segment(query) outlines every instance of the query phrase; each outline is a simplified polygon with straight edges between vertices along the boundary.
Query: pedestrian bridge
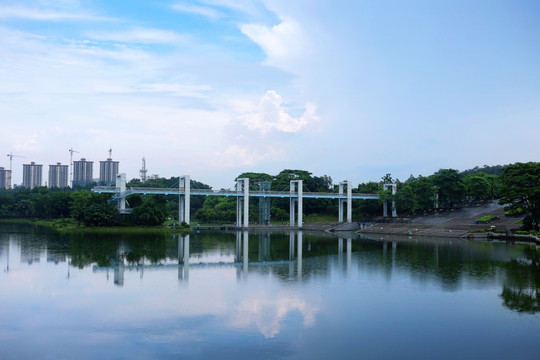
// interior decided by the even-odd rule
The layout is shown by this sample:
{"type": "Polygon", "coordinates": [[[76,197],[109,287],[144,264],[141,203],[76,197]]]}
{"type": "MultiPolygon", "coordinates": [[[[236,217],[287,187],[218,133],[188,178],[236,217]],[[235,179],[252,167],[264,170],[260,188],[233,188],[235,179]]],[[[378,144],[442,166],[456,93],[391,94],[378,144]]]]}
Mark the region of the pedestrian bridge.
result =
{"type": "MultiPolygon", "coordinates": [[[[178,188],[127,187],[125,174],[117,174],[116,181],[116,186],[96,186],[91,190],[96,193],[108,193],[113,194],[112,199],[116,201],[119,211],[124,214],[128,214],[132,212],[126,205],[126,197],[133,194],[150,195],[179,195],[179,221],[190,224],[190,196],[216,196],[235,197],[237,201],[237,211],[236,226],[241,227],[249,227],[249,197],[261,198],[260,204],[261,210],[267,213],[268,222],[270,217],[270,198],[290,198],[290,226],[295,228],[295,220],[297,220],[297,227],[301,228],[303,223],[302,217],[303,203],[303,198],[324,199],[337,199],[339,203],[338,212],[338,222],[344,222],[344,208],[346,204],[346,216],[347,222],[352,222],[352,200],[379,200],[379,194],[368,194],[354,193],[348,181],[339,182],[338,193],[322,192],[309,192],[303,190],[303,180],[290,180],[290,191],[249,190],[249,178],[236,178],[236,189],[232,190],[192,189],[190,183],[190,175],[181,176],[178,188]]],[[[387,217],[387,205],[385,201],[383,215],[387,217]]],[[[392,204],[392,217],[396,216],[394,203],[392,204]]]]}

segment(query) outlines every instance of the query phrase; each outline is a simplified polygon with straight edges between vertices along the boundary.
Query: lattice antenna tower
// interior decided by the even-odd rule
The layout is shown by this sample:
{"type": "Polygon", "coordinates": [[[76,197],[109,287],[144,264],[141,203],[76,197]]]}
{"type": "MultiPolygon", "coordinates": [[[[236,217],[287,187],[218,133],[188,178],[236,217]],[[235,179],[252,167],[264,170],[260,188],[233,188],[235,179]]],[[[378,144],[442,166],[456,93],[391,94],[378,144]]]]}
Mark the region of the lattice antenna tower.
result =
{"type": "Polygon", "coordinates": [[[142,166],[140,170],[140,178],[142,183],[144,183],[145,182],[147,178],[147,174],[146,161],[144,156],[143,155],[142,162],[142,166]]]}

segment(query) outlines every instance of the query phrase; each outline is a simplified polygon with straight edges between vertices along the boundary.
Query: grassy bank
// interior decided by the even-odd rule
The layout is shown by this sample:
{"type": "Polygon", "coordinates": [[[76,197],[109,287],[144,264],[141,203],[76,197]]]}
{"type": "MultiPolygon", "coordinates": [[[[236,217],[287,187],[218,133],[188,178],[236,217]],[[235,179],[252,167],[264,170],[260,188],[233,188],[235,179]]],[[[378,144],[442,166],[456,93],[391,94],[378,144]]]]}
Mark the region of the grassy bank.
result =
{"type": "Polygon", "coordinates": [[[33,220],[27,219],[0,219],[0,223],[9,224],[16,224],[37,226],[51,229],[63,234],[121,234],[155,234],[179,232],[180,233],[186,233],[190,231],[190,228],[182,227],[178,227],[174,228],[167,226],[144,227],[134,226],[96,227],[88,227],[78,226],[76,221],[72,219],[59,219],[49,220],[37,219],[33,220]]]}

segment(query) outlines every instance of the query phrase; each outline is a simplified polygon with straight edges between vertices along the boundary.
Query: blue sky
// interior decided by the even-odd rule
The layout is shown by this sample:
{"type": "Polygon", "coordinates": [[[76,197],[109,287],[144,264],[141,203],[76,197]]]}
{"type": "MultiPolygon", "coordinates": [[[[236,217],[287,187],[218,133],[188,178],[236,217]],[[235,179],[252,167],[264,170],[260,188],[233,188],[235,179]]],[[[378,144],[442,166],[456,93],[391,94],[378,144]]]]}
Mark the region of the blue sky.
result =
{"type": "MultiPolygon", "coordinates": [[[[166,177],[189,174],[193,178],[217,188],[233,186],[235,176],[248,171],[276,174],[286,168],[307,170],[318,176],[329,175],[336,182],[347,179],[353,183],[377,181],[388,172],[403,181],[411,175],[428,175],[442,168],[466,169],[478,166],[540,160],[540,3],[536,1],[337,1],[157,0],[151,1],[5,0],[0,3],[0,114],[3,129],[0,144],[3,152],[26,156],[13,159],[13,183],[22,182],[22,163],[43,163],[45,180],[49,163],[69,163],[69,148],[80,151],[75,156],[95,161],[94,176],[98,175],[98,162],[108,157],[108,147],[129,179],[137,177],[143,155],[150,173],[166,177]]],[[[5,156],[0,165],[9,168],[9,159],[5,156]]]]}

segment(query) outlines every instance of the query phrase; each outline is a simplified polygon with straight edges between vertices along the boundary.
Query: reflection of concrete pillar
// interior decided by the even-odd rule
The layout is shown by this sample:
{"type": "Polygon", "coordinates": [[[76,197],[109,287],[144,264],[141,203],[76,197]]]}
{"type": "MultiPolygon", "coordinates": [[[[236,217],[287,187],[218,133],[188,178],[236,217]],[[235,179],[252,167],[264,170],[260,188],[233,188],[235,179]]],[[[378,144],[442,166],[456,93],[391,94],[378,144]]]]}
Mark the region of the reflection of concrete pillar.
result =
{"type": "Polygon", "coordinates": [[[338,241],[338,268],[340,268],[341,269],[343,261],[343,238],[339,238],[338,241]]]}
{"type": "Polygon", "coordinates": [[[235,262],[241,262],[242,260],[242,255],[241,251],[242,245],[242,233],[239,231],[237,231],[236,234],[236,238],[235,257],[235,262]]]}
{"type": "Polygon", "coordinates": [[[298,279],[302,279],[302,255],[303,257],[302,251],[303,239],[303,235],[302,231],[298,231],[298,240],[297,259],[297,273],[298,279]]]}
{"type": "Polygon", "coordinates": [[[179,237],[178,242],[178,264],[183,264],[184,262],[184,239],[181,237],[179,237]]]}
{"type": "Polygon", "coordinates": [[[397,248],[397,242],[393,241],[395,242],[392,242],[392,267],[396,266],[395,265],[396,256],[397,248]]]}
{"type": "Polygon", "coordinates": [[[353,239],[349,238],[347,240],[347,271],[350,271],[351,264],[352,258],[352,240],[353,239]]]}
{"type": "Polygon", "coordinates": [[[259,234],[259,261],[269,261],[271,260],[270,247],[270,235],[267,233],[263,233],[259,234]]]}
{"type": "Polygon", "coordinates": [[[289,260],[292,261],[294,260],[295,254],[294,248],[295,240],[295,235],[293,231],[292,230],[289,234],[289,260]]]}
{"type": "Polygon", "coordinates": [[[190,236],[189,234],[184,237],[184,260],[183,269],[184,271],[183,278],[185,281],[189,280],[189,267],[190,247],[190,236]]]}
{"type": "Polygon", "coordinates": [[[122,261],[116,266],[114,268],[114,284],[119,286],[123,286],[124,284],[124,275],[125,267],[122,261]]]}
{"type": "Polygon", "coordinates": [[[291,280],[294,276],[294,266],[293,262],[295,254],[295,246],[294,248],[295,242],[295,236],[293,231],[292,230],[289,234],[289,277],[291,280]]]}
{"type": "Polygon", "coordinates": [[[246,275],[247,275],[248,268],[248,264],[249,244],[249,238],[248,231],[244,231],[243,234],[243,270],[246,275]]]}

